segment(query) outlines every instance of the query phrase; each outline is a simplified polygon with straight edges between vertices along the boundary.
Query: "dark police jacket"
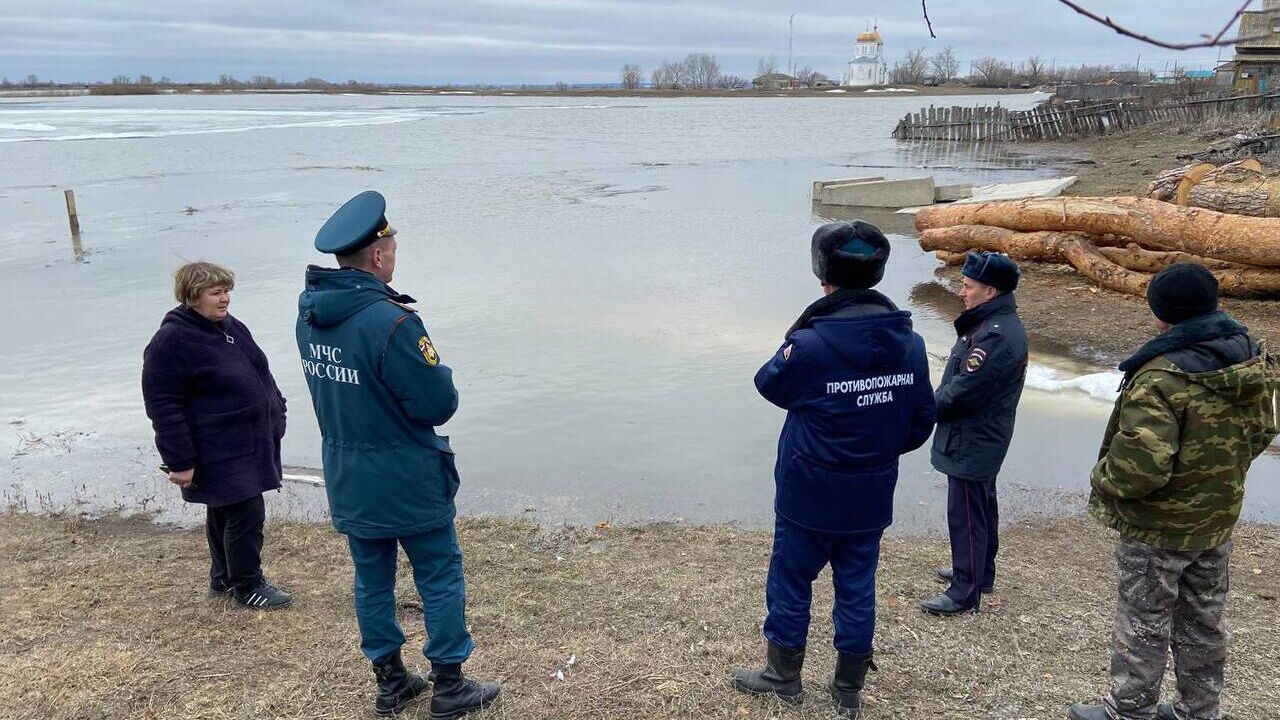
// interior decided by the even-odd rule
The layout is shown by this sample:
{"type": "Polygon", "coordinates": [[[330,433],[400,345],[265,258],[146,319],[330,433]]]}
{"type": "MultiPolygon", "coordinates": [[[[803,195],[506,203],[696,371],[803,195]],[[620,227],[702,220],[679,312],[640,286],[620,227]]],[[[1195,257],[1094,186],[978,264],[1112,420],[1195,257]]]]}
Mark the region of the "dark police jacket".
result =
{"type": "Polygon", "coordinates": [[[240,502],[282,485],[280,446],[285,430],[285,402],[269,370],[267,358],[254,341],[246,326],[229,314],[216,324],[185,305],[169,311],[144,352],[142,379],[143,404],[155,430],[156,446],[165,464],[175,471],[194,469],[193,486],[182,490],[184,501],[220,507],[240,502]]]}
{"type": "Polygon", "coordinates": [[[418,313],[404,305],[414,299],[397,293],[368,272],[354,269],[328,269],[311,266],[306,272],[306,288],[300,295],[296,335],[303,368],[323,439],[323,466],[333,525],[339,532],[363,538],[407,537],[437,529],[453,521],[459,478],[448,438],[437,435],[433,428],[451,419],[459,403],[450,368],[441,364],[418,313]]]}
{"type": "Polygon", "coordinates": [[[812,530],[835,533],[879,531],[891,525],[899,456],[921,446],[929,436],[934,424],[934,400],[923,339],[913,331],[909,312],[899,311],[887,298],[874,291],[841,290],[809,306],[774,357],[759,370],[754,380],[761,396],[788,411],[779,442],[775,474],[776,489],[775,510],[782,518],[812,530]]]}
{"type": "Polygon", "coordinates": [[[961,314],[954,323],[958,335],[936,394],[938,424],[932,447],[932,464],[939,472],[962,479],[976,481],[995,481],[1013,437],[1016,411],[1024,383],[1028,358],[1028,347],[1025,330],[1017,314],[1014,294],[1004,293],[992,300],[961,314]]]}

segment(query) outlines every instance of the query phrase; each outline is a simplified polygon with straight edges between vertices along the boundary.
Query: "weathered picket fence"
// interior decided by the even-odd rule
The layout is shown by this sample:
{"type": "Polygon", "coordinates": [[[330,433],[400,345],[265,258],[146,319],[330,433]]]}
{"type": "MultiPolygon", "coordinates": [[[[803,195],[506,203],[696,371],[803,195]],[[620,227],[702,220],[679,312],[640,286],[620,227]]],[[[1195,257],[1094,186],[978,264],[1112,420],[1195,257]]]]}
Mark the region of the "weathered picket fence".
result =
{"type": "Polygon", "coordinates": [[[892,134],[893,138],[905,140],[957,141],[995,141],[1050,140],[1101,134],[1165,120],[1189,120],[1233,112],[1274,108],[1280,99],[1279,93],[1183,101],[1153,105],[1130,101],[1112,101],[1054,106],[1044,105],[1027,111],[1014,111],[997,105],[993,107],[929,107],[903,117],[892,134]]]}

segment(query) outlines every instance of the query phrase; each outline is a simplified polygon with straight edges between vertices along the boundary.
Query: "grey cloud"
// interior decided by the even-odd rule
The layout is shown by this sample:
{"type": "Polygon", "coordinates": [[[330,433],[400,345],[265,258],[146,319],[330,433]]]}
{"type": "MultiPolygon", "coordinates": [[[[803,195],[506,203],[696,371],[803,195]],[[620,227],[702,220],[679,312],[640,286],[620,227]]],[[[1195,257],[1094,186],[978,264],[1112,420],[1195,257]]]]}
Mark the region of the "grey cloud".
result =
{"type": "MultiPolygon", "coordinates": [[[[1140,53],[1146,66],[1176,60],[1190,66],[1212,66],[1217,49],[1178,54],[1139,44],[1077,16],[1055,0],[930,0],[929,7],[939,39],[930,39],[916,3],[901,0],[815,1],[803,4],[748,0],[704,0],[692,3],[636,0],[465,0],[449,3],[390,0],[378,3],[331,0],[261,2],[176,0],[167,4],[120,0],[97,2],[6,0],[0,16],[0,74],[13,78],[31,73],[64,81],[105,79],[117,73],[163,75],[183,80],[209,80],[224,72],[240,75],[269,74],[288,79],[317,75],[336,80],[355,78],[391,82],[594,82],[615,80],[620,64],[634,61],[645,67],[692,52],[714,52],[726,71],[750,76],[759,57],[772,53],[785,63],[788,13],[795,12],[795,61],[838,76],[851,50],[853,37],[870,21],[879,23],[891,60],[920,45],[934,50],[950,44],[964,60],[990,55],[1015,60],[1034,54],[1066,64],[1089,62],[1132,64],[1140,53]]],[[[1156,37],[1190,41],[1205,32],[1215,32],[1233,8],[1188,0],[1136,2],[1085,0],[1086,5],[1156,37]]]]}

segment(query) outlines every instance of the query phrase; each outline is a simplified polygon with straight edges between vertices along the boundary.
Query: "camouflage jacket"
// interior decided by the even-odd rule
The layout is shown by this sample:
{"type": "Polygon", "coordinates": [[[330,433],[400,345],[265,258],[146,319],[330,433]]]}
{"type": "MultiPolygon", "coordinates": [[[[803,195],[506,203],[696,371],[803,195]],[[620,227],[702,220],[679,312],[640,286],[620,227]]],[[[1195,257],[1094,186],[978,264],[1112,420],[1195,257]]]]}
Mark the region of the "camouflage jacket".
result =
{"type": "Polygon", "coordinates": [[[1245,476],[1252,462],[1277,436],[1276,394],[1280,381],[1277,359],[1243,333],[1243,327],[1235,335],[1170,347],[1168,352],[1131,358],[1141,364],[1130,368],[1108,426],[1099,459],[1091,474],[1092,492],[1088,508],[1095,517],[1132,540],[1171,550],[1198,550],[1214,548],[1229,539],[1242,507],[1245,476]]]}

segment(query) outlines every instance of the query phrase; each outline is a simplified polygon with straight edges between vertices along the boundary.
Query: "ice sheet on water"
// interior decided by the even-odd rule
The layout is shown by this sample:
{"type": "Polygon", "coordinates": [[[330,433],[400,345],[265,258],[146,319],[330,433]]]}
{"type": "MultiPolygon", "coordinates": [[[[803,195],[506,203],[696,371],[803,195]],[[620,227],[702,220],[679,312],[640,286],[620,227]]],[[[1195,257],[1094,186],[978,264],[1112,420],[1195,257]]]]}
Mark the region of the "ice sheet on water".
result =
{"type": "Polygon", "coordinates": [[[1078,391],[1098,400],[1110,402],[1114,401],[1118,394],[1118,390],[1123,374],[1112,371],[1090,373],[1079,375],[1069,375],[1049,367],[1033,364],[1028,367],[1025,385],[1030,388],[1047,392],[1078,391]]]}

